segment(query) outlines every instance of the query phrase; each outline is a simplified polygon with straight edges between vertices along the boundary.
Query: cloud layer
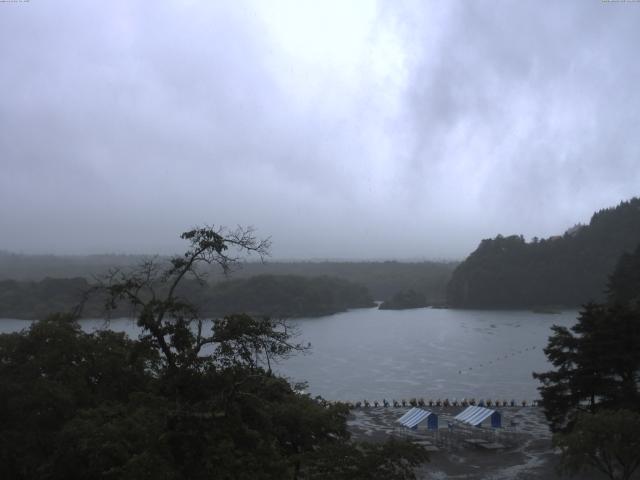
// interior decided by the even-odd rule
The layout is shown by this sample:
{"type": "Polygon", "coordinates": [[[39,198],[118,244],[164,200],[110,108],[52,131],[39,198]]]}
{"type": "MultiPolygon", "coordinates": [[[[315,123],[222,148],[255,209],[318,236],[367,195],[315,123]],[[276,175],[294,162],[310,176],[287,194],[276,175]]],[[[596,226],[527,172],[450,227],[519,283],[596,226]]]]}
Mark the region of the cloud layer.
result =
{"type": "Polygon", "coordinates": [[[275,258],[462,258],[474,248],[480,238],[509,233],[543,236],[559,233],[599,209],[640,193],[640,63],[638,59],[640,4],[604,2],[492,2],[166,2],[32,2],[0,5],[0,233],[0,249],[30,252],[80,253],[97,252],[171,252],[181,249],[176,234],[197,223],[250,224],[273,239],[275,258]]]}

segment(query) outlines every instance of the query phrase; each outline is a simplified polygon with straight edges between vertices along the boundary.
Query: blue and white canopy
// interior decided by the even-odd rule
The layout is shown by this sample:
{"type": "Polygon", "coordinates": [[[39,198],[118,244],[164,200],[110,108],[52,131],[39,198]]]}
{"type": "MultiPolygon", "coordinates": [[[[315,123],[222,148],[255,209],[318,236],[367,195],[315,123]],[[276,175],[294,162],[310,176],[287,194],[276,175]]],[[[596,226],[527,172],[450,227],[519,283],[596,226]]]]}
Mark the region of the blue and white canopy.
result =
{"type": "Polygon", "coordinates": [[[453,419],[473,426],[479,425],[488,418],[491,418],[492,427],[501,427],[501,414],[494,410],[477,406],[469,406],[453,419]]]}
{"type": "Polygon", "coordinates": [[[420,423],[425,420],[430,416],[434,416],[437,424],[437,416],[431,412],[418,408],[414,407],[397,420],[400,424],[408,428],[415,428],[420,423]]]}

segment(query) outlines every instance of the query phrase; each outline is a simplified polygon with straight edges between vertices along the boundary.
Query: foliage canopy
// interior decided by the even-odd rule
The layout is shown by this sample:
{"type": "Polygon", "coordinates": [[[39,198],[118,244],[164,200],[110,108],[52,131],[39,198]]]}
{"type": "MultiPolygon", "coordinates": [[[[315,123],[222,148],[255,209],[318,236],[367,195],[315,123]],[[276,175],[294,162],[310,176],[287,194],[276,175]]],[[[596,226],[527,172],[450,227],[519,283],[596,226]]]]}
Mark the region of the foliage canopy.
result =
{"type": "Polygon", "coordinates": [[[594,468],[607,476],[612,480],[629,480],[640,465],[640,414],[627,410],[604,410],[594,414],[584,414],[580,415],[570,433],[555,435],[554,444],[564,452],[560,467],[562,471],[572,474],[579,473],[587,466],[594,468]]]}
{"type": "Polygon", "coordinates": [[[555,433],[554,441],[562,451],[561,470],[574,474],[589,465],[613,479],[628,479],[640,465],[640,443],[638,435],[640,428],[640,307],[639,297],[640,269],[633,268],[640,264],[640,246],[633,254],[624,254],[610,278],[607,304],[587,304],[580,313],[577,324],[570,328],[555,326],[545,352],[555,369],[549,372],[533,374],[541,381],[542,405],[555,433]]]}
{"type": "Polygon", "coordinates": [[[566,231],[564,235],[541,239],[535,238],[528,243],[522,236],[515,235],[483,240],[475,251],[455,269],[447,288],[447,299],[450,305],[465,308],[527,308],[547,306],[578,306],[590,301],[603,301],[607,278],[623,253],[633,251],[640,242],[640,198],[634,198],[615,207],[594,213],[588,225],[579,225],[566,231]]]}
{"type": "Polygon", "coordinates": [[[227,231],[205,227],[182,234],[189,243],[188,251],[163,267],[149,261],[130,272],[114,271],[98,285],[110,309],[125,301],[133,306],[142,333],[137,341],[111,331],[83,332],[73,315],[53,315],[20,333],[0,335],[0,478],[24,479],[74,479],[97,478],[130,479],[203,479],[338,478],[411,479],[414,467],[428,459],[425,450],[419,446],[394,442],[377,446],[352,442],[346,427],[347,407],[341,404],[325,405],[297,392],[287,381],[272,374],[271,361],[303,350],[285,322],[239,314],[210,321],[203,320],[195,307],[179,295],[179,284],[187,278],[204,281],[196,265],[214,263],[227,271],[238,258],[232,251],[265,253],[269,243],[257,240],[250,230],[227,231]]]}

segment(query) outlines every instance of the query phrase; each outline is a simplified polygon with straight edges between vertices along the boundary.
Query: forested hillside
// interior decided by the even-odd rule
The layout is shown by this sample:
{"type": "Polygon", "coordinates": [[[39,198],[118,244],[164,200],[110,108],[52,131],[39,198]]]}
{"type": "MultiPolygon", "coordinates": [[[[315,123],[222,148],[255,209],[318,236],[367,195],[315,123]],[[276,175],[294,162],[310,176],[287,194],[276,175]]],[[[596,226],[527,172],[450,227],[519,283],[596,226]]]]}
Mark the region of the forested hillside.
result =
{"type": "Polygon", "coordinates": [[[338,261],[276,262],[269,261],[264,263],[256,262],[242,264],[241,268],[233,272],[232,278],[236,279],[265,274],[278,275],[295,275],[308,277],[329,276],[344,279],[365,286],[375,300],[384,300],[389,298],[400,291],[413,289],[426,297],[428,302],[443,302],[446,297],[446,286],[458,262],[446,262],[424,261],[420,262],[378,261],[342,262],[338,261]]]}
{"type": "Polygon", "coordinates": [[[621,203],[616,207],[601,210],[593,215],[588,225],[579,225],[567,231],[564,235],[528,242],[521,236],[516,235],[483,240],[475,251],[455,269],[447,288],[447,300],[451,306],[466,308],[515,308],[549,306],[578,306],[586,302],[603,300],[608,276],[624,253],[633,252],[640,242],[640,199],[635,198],[621,203]]]}
{"type": "MultiPolygon", "coordinates": [[[[88,290],[90,285],[85,278],[58,279],[46,278],[38,282],[7,280],[0,281],[0,318],[41,319],[55,312],[71,311],[81,301],[83,292],[88,290]]],[[[88,309],[88,311],[97,313],[101,308],[96,302],[92,308],[88,309]]]]}
{"type": "MultiPolygon", "coordinates": [[[[375,300],[384,300],[403,290],[414,290],[425,297],[429,303],[443,303],[446,295],[446,286],[457,263],[428,261],[418,262],[378,261],[269,261],[263,262],[255,261],[238,264],[231,274],[231,279],[245,279],[261,275],[292,275],[306,277],[315,277],[326,276],[340,278],[365,286],[375,300]]],[[[109,269],[126,269],[136,265],[148,257],[137,255],[100,255],[78,256],[26,255],[0,251],[0,280],[40,281],[46,278],[68,279],[82,277],[92,282],[93,276],[105,274],[109,269]]],[[[208,280],[211,284],[225,281],[229,279],[216,270],[210,270],[208,280]]]]}
{"type": "Polygon", "coordinates": [[[105,274],[109,269],[133,267],[144,260],[145,256],[137,255],[33,255],[14,253],[0,250],[0,280],[39,281],[45,278],[72,278],[83,277],[89,279],[96,275],[105,274]]]}
{"type": "Polygon", "coordinates": [[[200,302],[202,311],[209,315],[223,315],[243,312],[251,314],[280,317],[318,316],[331,314],[353,308],[374,306],[373,301],[366,287],[346,280],[332,277],[305,277],[290,275],[260,275],[254,277],[217,283],[209,291],[207,297],[200,302]]]}
{"type": "MultiPolygon", "coordinates": [[[[180,295],[197,306],[201,315],[213,317],[236,313],[245,313],[278,317],[293,317],[326,315],[344,311],[350,308],[369,307],[374,305],[366,287],[341,279],[329,277],[306,277],[287,275],[262,275],[249,278],[215,283],[203,286],[194,280],[183,281],[179,291],[180,295]]],[[[38,282],[20,282],[12,280],[0,281],[0,318],[42,319],[52,312],[72,311],[82,298],[83,293],[89,290],[93,284],[83,278],[63,279],[47,278],[38,282]]],[[[90,296],[82,311],[82,316],[88,318],[103,317],[105,298],[95,294],[90,296]]],[[[130,316],[132,312],[124,307],[110,313],[114,316],[130,316]]]]}
{"type": "Polygon", "coordinates": [[[389,299],[383,302],[379,307],[382,310],[397,310],[419,308],[428,306],[425,296],[412,289],[405,291],[401,291],[397,293],[389,299]]]}

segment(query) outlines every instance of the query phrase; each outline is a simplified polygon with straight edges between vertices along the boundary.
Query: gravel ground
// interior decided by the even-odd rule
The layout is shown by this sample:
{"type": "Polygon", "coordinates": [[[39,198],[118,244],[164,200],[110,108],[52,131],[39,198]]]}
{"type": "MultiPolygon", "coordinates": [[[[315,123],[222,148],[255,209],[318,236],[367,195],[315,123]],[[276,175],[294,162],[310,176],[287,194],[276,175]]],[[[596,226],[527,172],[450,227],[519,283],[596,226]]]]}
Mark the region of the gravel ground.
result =
{"type": "MultiPolygon", "coordinates": [[[[461,426],[457,422],[451,431],[448,427],[448,422],[461,411],[461,407],[437,408],[425,407],[439,415],[439,432],[429,431],[421,425],[416,431],[404,429],[396,421],[410,408],[372,408],[354,409],[348,422],[349,429],[355,439],[374,442],[383,441],[391,437],[409,438],[424,445],[430,452],[431,461],[418,469],[416,473],[419,479],[485,479],[496,480],[527,479],[563,479],[555,470],[560,456],[553,449],[550,431],[542,410],[536,407],[502,407],[498,409],[503,415],[504,428],[494,431],[488,427],[479,428],[461,426]],[[495,449],[489,450],[473,444],[474,439],[484,444],[494,445],[495,449]]],[[[603,477],[596,473],[584,473],[574,477],[583,480],[594,480],[603,477]]]]}

